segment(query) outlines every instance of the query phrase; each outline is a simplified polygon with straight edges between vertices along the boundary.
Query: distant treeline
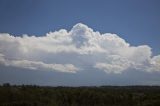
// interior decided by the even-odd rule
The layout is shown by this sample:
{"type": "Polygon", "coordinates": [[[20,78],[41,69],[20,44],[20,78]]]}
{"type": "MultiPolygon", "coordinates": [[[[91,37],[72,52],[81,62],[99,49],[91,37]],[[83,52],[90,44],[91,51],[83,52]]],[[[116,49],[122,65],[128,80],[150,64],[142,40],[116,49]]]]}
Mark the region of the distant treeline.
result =
{"type": "Polygon", "coordinates": [[[12,86],[8,83],[7,83],[0,86],[0,106],[160,106],[160,87],[158,86],[111,86],[91,87],[51,87],[47,86],[45,87],[33,85],[20,85],[22,86],[12,85],[12,86]]]}

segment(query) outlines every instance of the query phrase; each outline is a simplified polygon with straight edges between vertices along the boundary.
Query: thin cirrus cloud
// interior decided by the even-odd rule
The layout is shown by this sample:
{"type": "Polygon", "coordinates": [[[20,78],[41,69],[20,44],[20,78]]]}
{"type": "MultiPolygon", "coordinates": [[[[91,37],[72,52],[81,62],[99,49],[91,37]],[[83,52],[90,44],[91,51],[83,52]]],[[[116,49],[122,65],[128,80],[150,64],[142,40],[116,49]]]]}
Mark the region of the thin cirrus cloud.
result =
{"type": "Polygon", "coordinates": [[[6,33],[0,33],[0,64],[2,65],[28,69],[33,70],[55,71],[62,72],[75,73],[79,71],[86,71],[90,68],[99,71],[103,71],[107,73],[112,73],[119,74],[125,71],[134,70],[132,69],[147,72],[151,72],[160,71],[160,55],[152,56],[151,48],[147,45],[132,46],[127,42],[123,39],[118,36],[119,35],[108,33],[102,34],[96,31],[81,23],[77,23],[70,31],[63,29],[54,32],[50,32],[43,36],[38,37],[36,36],[32,36],[24,35],[20,37],[11,35],[6,33]]]}

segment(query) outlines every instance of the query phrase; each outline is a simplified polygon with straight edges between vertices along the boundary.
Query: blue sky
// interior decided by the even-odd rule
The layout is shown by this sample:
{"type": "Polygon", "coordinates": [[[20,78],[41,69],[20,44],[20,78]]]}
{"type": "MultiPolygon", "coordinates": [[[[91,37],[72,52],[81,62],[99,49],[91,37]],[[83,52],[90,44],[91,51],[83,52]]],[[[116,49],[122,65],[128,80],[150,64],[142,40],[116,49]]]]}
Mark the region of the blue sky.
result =
{"type": "Polygon", "coordinates": [[[1,13],[0,21],[0,32],[5,32],[10,33],[16,35],[26,34],[33,35],[42,35],[51,31],[58,30],[62,28],[69,29],[77,23],[81,22],[91,27],[95,30],[97,30],[103,33],[115,33],[117,34],[129,42],[134,45],[144,44],[148,44],[152,47],[155,54],[160,52],[159,46],[160,36],[160,30],[159,32],[160,24],[160,11],[159,13],[160,7],[160,1],[158,0],[100,0],[71,0],[67,1],[63,0],[17,0],[11,1],[13,0],[0,0],[0,15],[1,13]]]}
{"type": "MultiPolygon", "coordinates": [[[[101,34],[106,33],[111,33],[116,34],[127,42],[132,46],[147,45],[152,48],[152,52],[153,56],[160,54],[160,9],[160,0],[0,0],[0,33],[8,33],[15,36],[21,36],[26,33],[29,36],[33,35],[37,37],[39,36],[43,36],[47,33],[57,31],[60,29],[65,29],[69,32],[76,23],[82,23],[93,29],[95,31],[99,31],[101,34]]],[[[97,78],[96,83],[93,83],[94,84],[101,82],[104,82],[109,79],[112,80],[109,84],[125,84],[129,82],[125,81],[130,73],[128,74],[122,74],[117,77],[117,75],[113,75],[114,77],[113,79],[105,76],[102,76],[105,78],[97,78]],[[123,80],[123,76],[127,76],[124,78],[123,80]],[[120,76],[120,82],[118,81],[120,76]]],[[[4,72],[4,70],[12,70],[8,67],[0,66],[2,71],[0,72],[4,77],[0,79],[0,83],[7,82],[12,82],[17,83],[16,81],[21,80],[16,73],[21,69],[15,68],[16,72],[13,75],[11,79],[6,79],[9,75],[10,71],[4,72]]],[[[39,84],[43,84],[47,83],[51,85],[55,83],[50,80],[51,76],[49,74],[50,72],[45,76],[46,81],[36,82],[35,76],[37,76],[37,79],[40,79],[41,74],[45,72],[37,72],[40,74],[36,74],[32,70],[30,74],[34,73],[32,77],[35,81],[35,83],[39,84]],[[48,75],[50,76],[47,80],[46,76],[48,75]]],[[[155,83],[160,83],[156,76],[157,72],[153,73],[152,78],[148,78],[154,80],[154,81],[149,80],[146,84],[155,83]]],[[[86,84],[92,83],[90,80],[94,78],[95,74],[86,80],[87,81],[81,81],[82,77],[79,77],[79,81],[83,86],[83,82],[86,84]]],[[[130,81],[135,81],[136,84],[141,84],[140,82],[131,77],[130,81]]],[[[151,76],[145,73],[146,74],[142,74],[143,78],[142,82],[145,81],[146,76],[151,76]]],[[[61,63],[59,62],[66,63],[56,58],[55,58],[52,59],[57,59],[55,63],[61,63]]],[[[28,78],[23,79],[21,83],[24,83],[28,78]]],[[[64,78],[59,82],[63,81],[62,85],[65,83],[64,78]]],[[[67,76],[68,80],[73,78],[71,77],[67,76]]],[[[9,54],[5,53],[6,56],[12,56],[9,54]]],[[[86,78],[91,75],[86,74],[86,78]]],[[[100,77],[102,73],[96,77],[100,77]]],[[[54,77],[56,75],[52,73],[54,77]]],[[[33,79],[32,81],[27,81],[32,83],[33,79]]],[[[139,74],[136,73],[135,76],[139,74]]],[[[37,60],[40,58],[36,58],[37,60]]],[[[45,58],[46,56],[42,57],[45,58]]],[[[26,73],[26,71],[23,72],[26,73]]]]}

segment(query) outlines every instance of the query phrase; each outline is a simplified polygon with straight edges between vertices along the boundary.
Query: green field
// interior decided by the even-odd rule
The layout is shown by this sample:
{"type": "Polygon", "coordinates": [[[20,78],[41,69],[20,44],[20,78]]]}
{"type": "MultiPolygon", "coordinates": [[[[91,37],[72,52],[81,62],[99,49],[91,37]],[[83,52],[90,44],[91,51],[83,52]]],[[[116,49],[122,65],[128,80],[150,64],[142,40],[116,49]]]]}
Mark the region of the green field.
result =
{"type": "Polygon", "coordinates": [[[160,87],[158,86],[111,86],[91,87],[44,87],[28,85],[16,86],[10,86],[9,84],[5,84],[2,86],[0,86],[0,106],[160,106],[160,87]]]}

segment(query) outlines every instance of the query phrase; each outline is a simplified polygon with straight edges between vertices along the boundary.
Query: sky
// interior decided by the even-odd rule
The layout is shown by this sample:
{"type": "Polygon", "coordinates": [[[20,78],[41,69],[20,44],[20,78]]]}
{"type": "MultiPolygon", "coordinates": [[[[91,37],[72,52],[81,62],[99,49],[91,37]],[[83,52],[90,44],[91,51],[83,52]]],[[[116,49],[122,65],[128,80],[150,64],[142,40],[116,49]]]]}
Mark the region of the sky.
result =
{"type": "Polygon", "coordinates": [[[8,82],[12,84],[32,84],[43,85],[60,86],[58,85],[71,86],[110,85],[160,85],[160,30],[159,32],[160,24],[160,0],[82,0],[0,0],[0,84],[8,82]]]}

